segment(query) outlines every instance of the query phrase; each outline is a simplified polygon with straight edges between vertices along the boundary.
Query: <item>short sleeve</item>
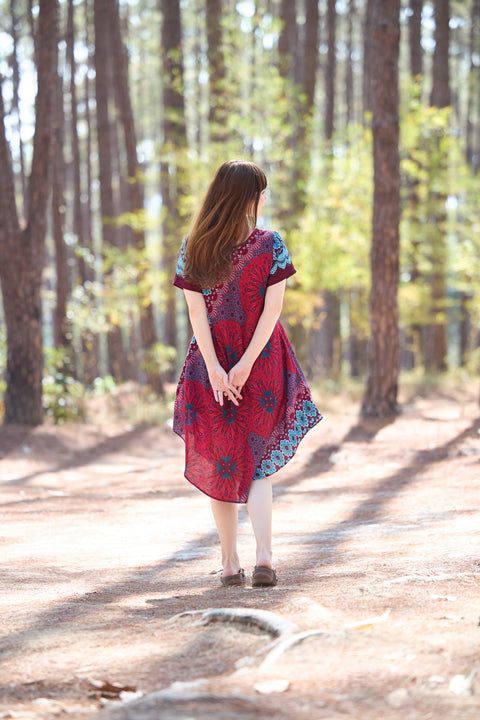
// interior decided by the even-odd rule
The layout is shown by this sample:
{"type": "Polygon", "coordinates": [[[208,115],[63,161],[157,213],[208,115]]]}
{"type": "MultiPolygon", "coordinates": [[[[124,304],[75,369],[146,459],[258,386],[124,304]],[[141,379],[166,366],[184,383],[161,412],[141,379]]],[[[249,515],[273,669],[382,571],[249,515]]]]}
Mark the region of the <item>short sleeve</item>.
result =
{"type": "Polygon", "coordinates": [[[173,281],[173,285],[180,288],[197,292],[202,292],[201,286],[191,283],[185,279],[184,275],[184,271],[186,256],[186,237],[182,244],[178,261],[174,280],[173,281]]]}
{"type": "Polygon", "coordinates": [[[267,286],[275,284],[291,276],[296,272],[286,246],[281,237],[277,232],[273,232],[273,253],[272,264],[267,282],[267,286]]]}

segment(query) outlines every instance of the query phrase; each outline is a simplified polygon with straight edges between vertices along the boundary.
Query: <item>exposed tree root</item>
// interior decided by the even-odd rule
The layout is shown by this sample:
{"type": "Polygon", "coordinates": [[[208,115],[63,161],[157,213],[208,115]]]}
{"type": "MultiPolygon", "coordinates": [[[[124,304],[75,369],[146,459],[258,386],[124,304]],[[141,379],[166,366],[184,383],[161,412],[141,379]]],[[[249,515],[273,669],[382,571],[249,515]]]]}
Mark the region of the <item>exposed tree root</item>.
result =
{"type": "Polygon", "coordinates": [[[215,622],[233,623],[255,627],[267,633],[275,638],[286,635],[290,635],[298,631],[298,627],[293,623],[272,612],[247,608],[210,608],[210,609],[195,611],[186,611],[176,615],[173,619],[190,615],[201,615],[200,622],[203,625],[208,625],[215,622]]]}
{"type": "Polygon", "coordinates": [[[178,720],[179,718],[194,717],[198,720],[211,720],[215,718],[223,720],[253,719],[258,717],[258,708],[254,702],[245,698],[230,695],[207,693],[176,693],[167,689],[152,693],[140,699],[120,706],[116,705],[102,710],[93,717],[99,720],[156,720],[160,718],[164,720],[178,720]]]}
{"type": "Polygon", "coordinates": [[[247,608],[213,608],[205,610],[186,611],[174,616],[171,620],[191,615],[200,615],[200,624],[207,625],[216,622],[231,623],[256,627],[274,637],[276,639],[260,652],[267,650],[267,654],[258,668],[263,669],[272,665],[285,652],[306,639],[317,636],[339,640],[344,639],[349,631],[365,629],[386,619],[390,613],[389,609],[381,615],[369,618],[349,624],[340,630],[329,630],[320,628],[302,631],[293,623],[272,612],[247,608]]]}
{"type": "Polygon", "coordinates": [[[269,667],[286,651],[305,640],[314,636],[322,636],[341,639],[346,638],[346,633],[342,631],[327,630],[317,629],[305,631],[287,635],[279,638],[270,646],[270,650],[260,665],[259,670],[269,667]]]}

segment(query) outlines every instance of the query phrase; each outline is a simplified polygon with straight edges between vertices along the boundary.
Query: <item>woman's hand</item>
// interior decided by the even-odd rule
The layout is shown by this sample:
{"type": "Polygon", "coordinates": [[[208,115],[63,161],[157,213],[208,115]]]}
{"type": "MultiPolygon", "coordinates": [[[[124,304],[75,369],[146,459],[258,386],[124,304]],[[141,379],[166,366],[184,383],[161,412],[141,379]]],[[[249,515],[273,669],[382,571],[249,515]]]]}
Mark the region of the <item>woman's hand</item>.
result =
{"type": "Polygon", "coordinates": [[[234,388],[240,394],[250,374],[252,366],[249,364],[242,358],[231,368],[228,374],[228,380],[230,387],[234,388]]]}
{"type": "Polygon", "coordinates": [[[222,406],[225,398],[229,399],[233,403],[238,406],[239,404],[238,400],[242,399],[241,393],[233,384],[229,382],[229,377],[225,371],[219,363],[210,368],[207,368],[209,377],[215,400],[222,406]]]}

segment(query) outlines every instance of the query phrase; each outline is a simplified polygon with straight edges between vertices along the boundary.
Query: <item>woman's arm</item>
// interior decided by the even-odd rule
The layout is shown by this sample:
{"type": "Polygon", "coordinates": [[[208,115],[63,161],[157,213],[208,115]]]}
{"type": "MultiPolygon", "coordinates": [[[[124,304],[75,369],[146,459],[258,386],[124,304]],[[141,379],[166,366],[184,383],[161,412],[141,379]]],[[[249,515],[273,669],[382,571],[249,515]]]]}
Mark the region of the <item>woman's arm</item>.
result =
{"type": "Polygon", "coordinates": [[[189,315],[196,341],[206,365],[215,400],[221,405],[223,405],[224,395],[230,399],[235,405],[239,404],[237,398],[241,399],[240,391],[233,387],[229,380],[226,372],[219,363],[213,343],[204,297],[201,293],[194,291],[183,289],[188,307],[189,315]]]}
{"type": "Polygon", "coordinates": [[[243,355],[237,364],[233,366],[228,374],[228,379],[231,387],[241,391],[249,376],[253,365],[259,355],[267,343],[279,318],[282,309],[286,280],[283,280],[279,282],[267,287],[264,304],[264,308],[257,323],[256,328],[248,346],[243,355]]]}

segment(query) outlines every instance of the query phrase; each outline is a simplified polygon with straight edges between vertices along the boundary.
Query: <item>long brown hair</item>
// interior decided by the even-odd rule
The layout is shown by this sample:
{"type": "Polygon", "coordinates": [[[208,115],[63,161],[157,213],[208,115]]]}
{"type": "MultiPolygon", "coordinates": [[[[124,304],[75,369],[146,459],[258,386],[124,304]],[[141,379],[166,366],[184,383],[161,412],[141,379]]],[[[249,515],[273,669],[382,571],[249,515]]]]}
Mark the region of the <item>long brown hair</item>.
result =
{"type": "Polygon", "coordinates": [[[204,287],[210,287],[225,280],[229,273],[232,249],[247,239],[257,222],[257,208],[261,193],[267,186],[266,176],[259,166],[252,162],[239,160],[232,160],[221,165],[211,183],[187,239],[184,275],[191,282],[204,287]]]}

